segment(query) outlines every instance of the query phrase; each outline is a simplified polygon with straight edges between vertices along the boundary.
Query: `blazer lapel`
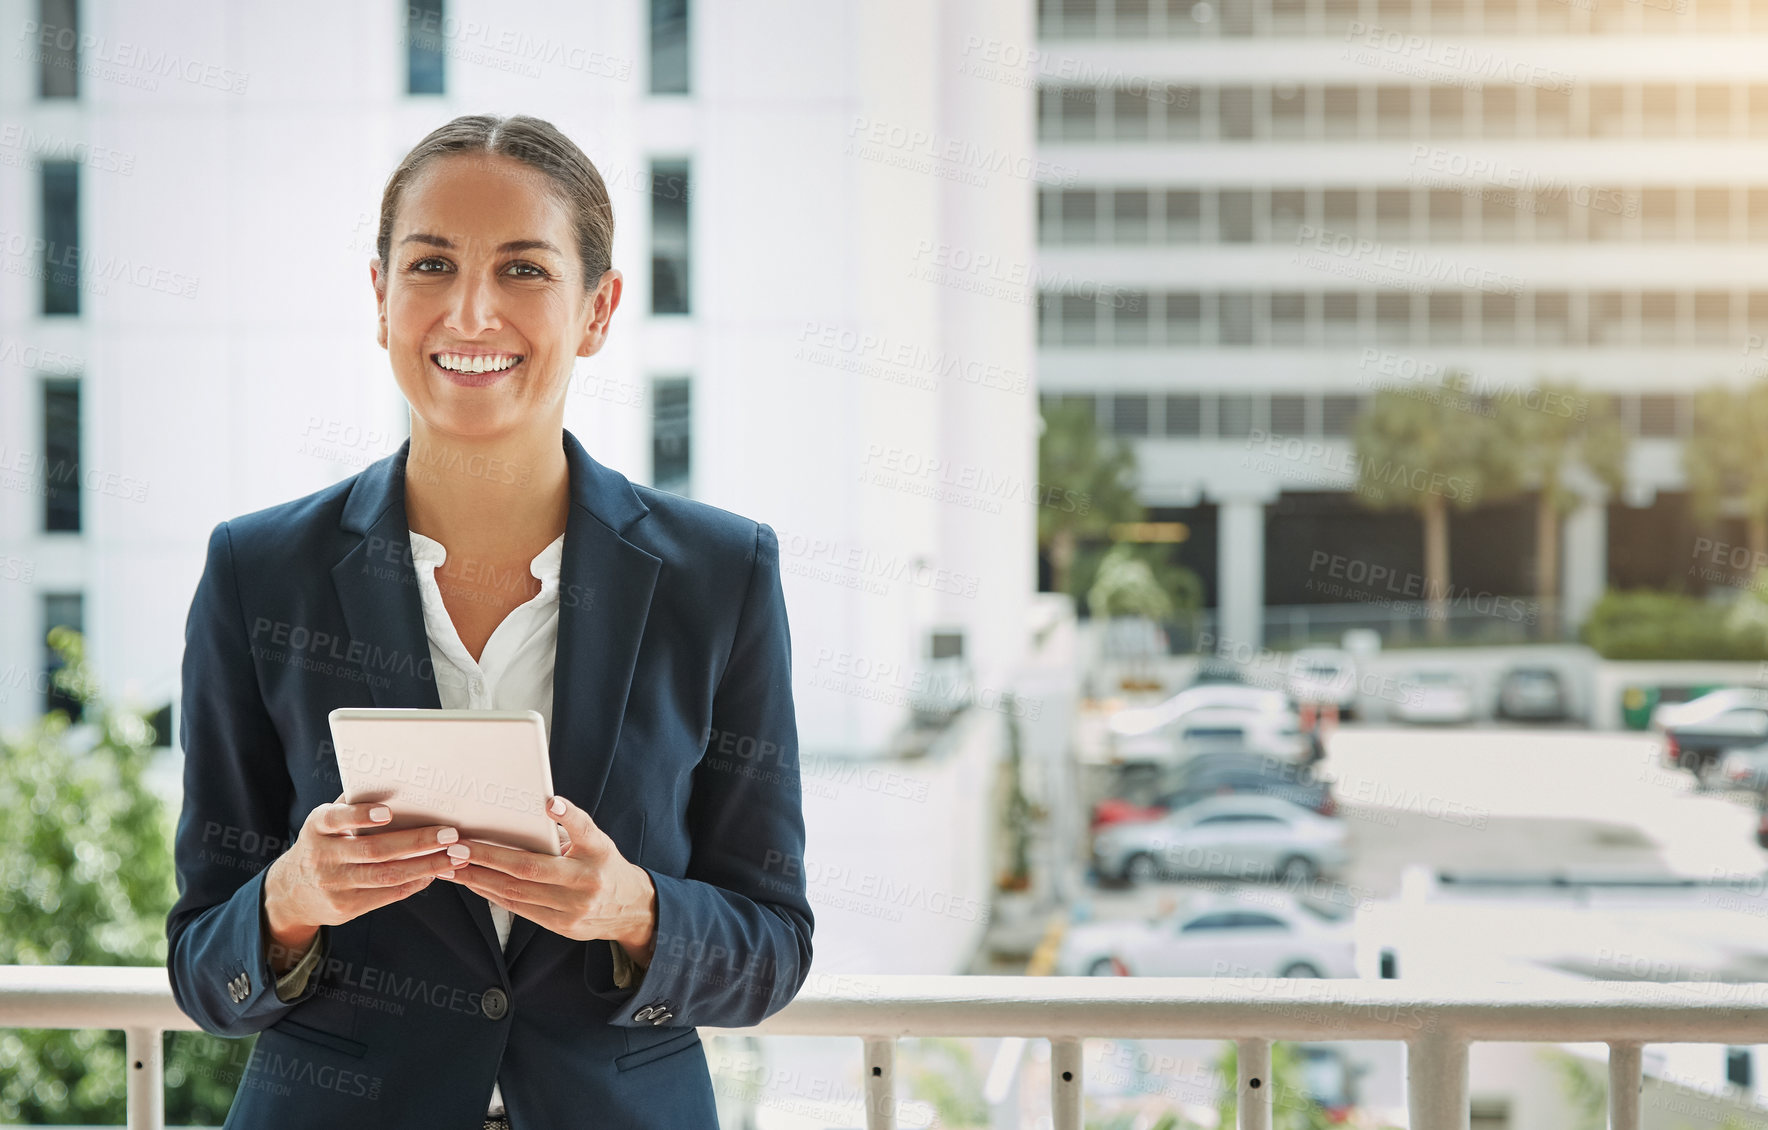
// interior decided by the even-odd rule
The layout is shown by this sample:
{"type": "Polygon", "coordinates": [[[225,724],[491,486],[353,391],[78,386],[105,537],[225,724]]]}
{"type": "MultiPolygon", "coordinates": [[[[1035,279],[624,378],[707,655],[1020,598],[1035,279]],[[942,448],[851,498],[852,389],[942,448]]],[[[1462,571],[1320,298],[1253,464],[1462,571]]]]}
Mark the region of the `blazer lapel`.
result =
{"type": "MultiPolygon", "coordinates": [[[[554,791],[595,817],[607,785],[661,559],[621,537],[619,531],[649,512],[625,478],[594,462],[568,430],[563,437],[570,467],[572,497],[561,564],[560,603],[549,753],[554,791]]],[[[505,953],[510,964],[539,928],[532,920],[516,916],[505,953]]]]}
{"type": "MultiPolygon", "coordinates": [[[[571,501],[561,563],[560,604],[549,753],[554,790],[595,816],[607,784],[661,559],[621,537],[621,532],[649,512],[625,477],[595,462],[567,429],[561,439],[567,456],[571,501]]],[[[343,508],[342,527],[361,539],[331,570],[352,643],[362,644],[360,666],[376,706],[440,709],[410,542],[404,490],[409,438],[397,452],[361,471],[343,508]]],[[[507,947],[500,947],[486,899],[451,883],[497,960],[507,966],[539,928],[530,919],[514,917],[507,947]]]]}

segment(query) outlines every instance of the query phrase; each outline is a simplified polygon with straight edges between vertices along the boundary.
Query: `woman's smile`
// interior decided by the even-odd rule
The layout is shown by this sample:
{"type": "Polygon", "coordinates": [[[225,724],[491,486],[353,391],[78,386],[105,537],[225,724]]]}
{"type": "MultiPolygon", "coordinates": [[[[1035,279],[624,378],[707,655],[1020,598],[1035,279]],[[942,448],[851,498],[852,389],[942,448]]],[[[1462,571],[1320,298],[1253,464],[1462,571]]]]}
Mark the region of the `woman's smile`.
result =
{"type": "Polygon", "coordinates": [[[526,360],[525,355],[504,352],[470,353],[455,351],[443,351],[428,355],[432,366],[451,382],[462,386],[478,388],[490,386],[518,368],[526,360]]]}

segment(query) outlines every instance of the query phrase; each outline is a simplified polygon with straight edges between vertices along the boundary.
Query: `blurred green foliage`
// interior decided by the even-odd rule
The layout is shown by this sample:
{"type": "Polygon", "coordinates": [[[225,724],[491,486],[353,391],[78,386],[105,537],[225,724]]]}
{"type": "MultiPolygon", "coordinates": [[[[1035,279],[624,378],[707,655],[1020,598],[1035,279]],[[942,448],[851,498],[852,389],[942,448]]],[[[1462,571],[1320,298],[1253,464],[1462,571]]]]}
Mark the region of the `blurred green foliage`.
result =
{"type": "Polygon", "coordinates": [[[1733,660],[1756,661],[1768,659],[1768,637],[1737,617],[1737,609],[1690,595],[1649,590],[1609,590],[1592,608],[1580,629],[1581,640],[1607,660],[1733,660]]]}
{"type": "MultiPolygon", "coordinates": [[[[105,702],[89,670],[80,633],[56,627],[47,640],[65,662],[53,677],[56,686],[82,703],[83,723],[72,726],[64,710],[49,711],[23,732],[0,735],[0,964],[164,966],[167,955],[164,920],[177,894],[171,848],[175,817],[143,781],[153,750],[153,728],[141,714],[105,702]]],[[[125,1116],[126,1075],[122,1032],[98,1030],[0,1030],[0,1121],[31,1124],[121,1123],[125,1116]]],[[[203,1033],[176,1033],[165,1037],[168,1123],[220,1124],[250,1053],[251,1041],[221,1040],[203,1033]]]]}

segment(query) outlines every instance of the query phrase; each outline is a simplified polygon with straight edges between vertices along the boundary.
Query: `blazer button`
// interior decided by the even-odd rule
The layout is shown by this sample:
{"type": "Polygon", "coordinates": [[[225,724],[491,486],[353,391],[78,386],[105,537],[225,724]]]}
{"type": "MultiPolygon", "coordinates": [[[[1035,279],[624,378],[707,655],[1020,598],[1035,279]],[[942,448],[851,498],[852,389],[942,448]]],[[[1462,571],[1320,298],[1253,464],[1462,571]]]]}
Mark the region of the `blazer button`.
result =
{"type": "Polygon", "coordinates": [[[507,995],[501,988],[493,987],[488,989],[482,994],[481,1005],[484,1015],[491,1020],[499,1020],[507,1014],[508,1008],[508,1000],[507,995]]]}

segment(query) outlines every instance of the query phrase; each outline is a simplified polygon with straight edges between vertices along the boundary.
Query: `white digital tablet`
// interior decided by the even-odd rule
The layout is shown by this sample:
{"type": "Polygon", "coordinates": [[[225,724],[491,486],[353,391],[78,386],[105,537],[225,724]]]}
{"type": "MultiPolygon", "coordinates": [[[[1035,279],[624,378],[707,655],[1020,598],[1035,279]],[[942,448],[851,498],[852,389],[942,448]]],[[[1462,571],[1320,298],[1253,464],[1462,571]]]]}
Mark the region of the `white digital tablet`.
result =
{"type": "Polygon", "coordinates": [[[391,807],[392,821],[360,835],[427,825],[449,825],[458,829],[462,841],[474,839],[554,856],[561,854],[561,830],[543,807],[553,788],[544,718],[534,710],[467,710],[383,708],[337,708],[328,715],[346,803],[383,803],[391,807]]]}

